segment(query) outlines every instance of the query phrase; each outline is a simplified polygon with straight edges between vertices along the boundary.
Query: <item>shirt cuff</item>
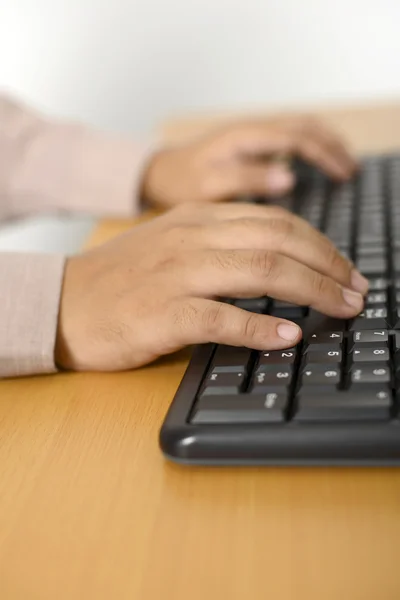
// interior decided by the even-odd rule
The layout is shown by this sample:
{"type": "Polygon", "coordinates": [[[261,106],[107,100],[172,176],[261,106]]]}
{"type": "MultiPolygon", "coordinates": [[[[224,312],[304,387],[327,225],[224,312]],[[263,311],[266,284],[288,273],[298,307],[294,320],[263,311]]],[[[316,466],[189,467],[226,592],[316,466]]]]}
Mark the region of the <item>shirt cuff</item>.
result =
{"type": "Polygon", "coordinates": [[[2,253],[0,257],[0,284],[1,294],[0,329],[0,377],[10,377],[37,374],[51,373],[57,370],[54,360],[54,349],[57,331],[58,316],[65,261],[63,256],[2,253]]]}

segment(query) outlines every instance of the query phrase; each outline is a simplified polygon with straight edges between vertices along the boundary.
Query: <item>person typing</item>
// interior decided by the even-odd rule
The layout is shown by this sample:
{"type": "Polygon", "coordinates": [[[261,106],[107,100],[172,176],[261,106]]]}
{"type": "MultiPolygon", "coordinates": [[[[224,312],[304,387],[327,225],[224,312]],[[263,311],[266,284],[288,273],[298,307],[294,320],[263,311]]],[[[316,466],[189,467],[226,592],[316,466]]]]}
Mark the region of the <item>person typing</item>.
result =
{"type": "Polygon", "coordinates": [[[227,202],[247,195],[276,196],[289,192],[296,180],[282,156],[297,155],[339,181],[353,176],[358,166],[338,137],[313,119],[247,120],[233,122],[184,144],[164,148],[136,144],[131,140],[99,133],[81,125],[49,121],[8,97],[0,98],[0,216],[3,221],[41,212],[58,211],[81,212],[104,216],[131,217],[149,205],[170,211],[95,249],[71,257],[9,253],[0,254],[0,376],[5,377],[55,372],[59,369],[82,370],[116,370],[136,368],[188,344],[211,342],[261,349],[280,349],[295,345],[301,337],[299,326],[282,318],[253,313],[220,301],[219,297],[254,297],[268,295],[283,301],[310,306],[328,315],[347,319],[361,312],[368,282],[326,237],[300,218],[276,206],[227,202]]]}

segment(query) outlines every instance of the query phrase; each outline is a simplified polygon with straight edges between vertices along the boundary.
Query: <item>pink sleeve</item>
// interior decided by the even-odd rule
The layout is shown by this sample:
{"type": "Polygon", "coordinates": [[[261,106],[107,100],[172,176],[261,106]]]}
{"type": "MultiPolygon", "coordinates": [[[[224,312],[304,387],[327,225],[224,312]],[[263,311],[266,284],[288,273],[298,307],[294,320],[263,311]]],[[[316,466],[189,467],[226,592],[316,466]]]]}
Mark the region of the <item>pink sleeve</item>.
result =
{"type": "Polygon", "coordinates": [[[114,217],[129,217],[139,211],[141,180],[144,168],[151,155],[153,149],[152,145],[137,144],[127,138],[97,132],[82,125],[47,121],[28,109],[4,97],[0,97],[0,220],[46,211],[67,211],[114,217]]]}
{"type": "Polygon", "coordinates": [[[8,377],[55,372],[56,368],[54,361],[54,349],[56,337],[60,296],[64,270],[64,258],[60,256],[2,253],[0,259],[0,377],[8,377]]]}

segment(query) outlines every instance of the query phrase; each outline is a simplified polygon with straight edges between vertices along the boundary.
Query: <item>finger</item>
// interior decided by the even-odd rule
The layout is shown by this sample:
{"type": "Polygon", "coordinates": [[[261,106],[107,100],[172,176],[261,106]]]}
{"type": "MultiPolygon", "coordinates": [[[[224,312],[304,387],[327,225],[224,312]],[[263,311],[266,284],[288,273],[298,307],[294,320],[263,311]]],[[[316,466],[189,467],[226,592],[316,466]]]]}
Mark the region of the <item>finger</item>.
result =
{"type": "Polygon", "coordinates": [[[344,180],[351,175],[351,169],[342,163],[341,153],[338,154],[335,144],[327,143],[326,137],[314,128],[299,127],[295,128],[275,127],[269,123],[261,122],[240,127],[225,136],[223,142],[227,148],[233,148],[238,157],[264,157],[279,154],[295,154],[323,170],[327,175],[344,180]]]}
{"type": "Polygon", "coordinates": [[[200,232],[201,241],[208,247],[226,249],[248,249],[271,250],[292,258],[318,272],[329,276],[339,283],[363,294],[367,294],[368,286],[368,281],[355,269],[353,264],[339,252],[329,239],[302,219],[292,214],[284,213],[270,218],[255,218],[233,219],[215,223],[205,226],[200,232]]]}
{"type": "Polygon", "coordinates": [[[294,259],[274,252],[263,250],[204,250],[189,254],[185,276],[180,278],[185,282],[185,287],[192,295],[211,297],[219,296],[226,297],[247,297],[270,296],[277,299],[304,306],[310,306],[316,310],[330,316],[347,319],[361,312],[363,305],[363,298],[361,294],[340,285],[330,277],[319,273],[294,259]]]}
{"type": "Polygon", "coordinates": [[[221,201],[248,195],[271,195],[273,196],[282,195],[288,192],[293,188],[295,181],[294,176],[286,164],[264,165],[247,163],[238,163],[232,165],[221,167],[213,180],[215,181],[212,191],[212,197],[208,200],[221,201]]]}
{"type": "Polygon", "coordinates": [[[354,157],[350,152],[345,142],[341,139],[339,135],[319,121],[312,119],[308,119],[305,124],[303,135],[312,137],[324,144],[331,155],[336,157],[341,166],[352,176],[358,168],[358,164],[354,157]]]}
{"type": "Polygon", "coordinates": [[[320,138],[303,135],[288,140],[288,144],[294,153],[298,155],[304,160],[316,166],[329,176],[340,181],[350,178],[352,174],[352,170],[349,166],[342,163],[337,155],[330,148],[323,144],[320,138]]]}
{"type": "Polygon", "coordinates": [[[265,349],[276,350],[287,348],[298,343],[301,338],[301,329],[295,324],[285,320],[263,315],[254,314],[224,303],[200,298],[189,298],[172,307],[174,328],[170,333],[176,341],[177,346],[211,342],[215,343],[246,347],[261,350],[265,349]]]}

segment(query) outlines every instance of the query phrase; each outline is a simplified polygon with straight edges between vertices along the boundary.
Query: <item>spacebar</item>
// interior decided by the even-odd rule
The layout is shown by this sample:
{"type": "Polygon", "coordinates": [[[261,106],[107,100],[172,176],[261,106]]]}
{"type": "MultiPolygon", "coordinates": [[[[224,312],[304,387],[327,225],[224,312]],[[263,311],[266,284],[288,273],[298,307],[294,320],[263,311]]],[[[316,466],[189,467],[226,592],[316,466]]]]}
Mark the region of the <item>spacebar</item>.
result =
{"type": "Polygon", "coordinates": [[[343,421],[356,420],[360,421],[381,420],[389,420],[392,401],[391,390],[386,385],[378,386],[361,386],[355,386],[350,390],[329,392],[325,389],[321,389],[308,387],[300,391],[296,400],[297,409],[294,416],[294,420],[299,422],[343,421]]]}

